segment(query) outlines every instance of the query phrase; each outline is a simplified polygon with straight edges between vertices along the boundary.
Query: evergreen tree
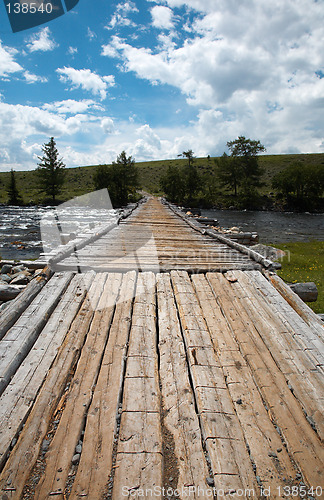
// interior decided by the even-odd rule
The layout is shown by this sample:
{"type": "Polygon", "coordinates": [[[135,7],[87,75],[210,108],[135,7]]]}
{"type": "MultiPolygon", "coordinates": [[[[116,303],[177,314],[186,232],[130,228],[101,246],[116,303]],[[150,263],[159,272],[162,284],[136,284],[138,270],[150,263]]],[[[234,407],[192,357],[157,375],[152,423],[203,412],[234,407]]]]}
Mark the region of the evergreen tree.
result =
{"type": "Polygon", "coordinates": [[[42,157],[38,157],[40,161],[36,170],[40,183],[41,190],[51,197],[54,205],[56,201],[56,197],[60,192],[65,179],[65,166],[63,162],[59,157],[58,151],[53,137],[51,137],[50,141],[42,146],[43,155],[42,157]]]}
{"type": "Polygon", "coordinates": [[[20,205],[22,204],[22,200],[19,193],[16,183],[15,170],[11,169],[10,179],[9,184],[7,189],[8,199],[8,204],[11,205],[20,205]]]}
{"type": "Polygon", "coordinates": [[[135,197],[136,190],[138,187],[138,173],[135,164],[135,160],[131,157],[133,156],[127,157],[126,152],[122,150],[122,152],[111,166],[103,165],[98,166],[93,178],[96,189],[107,188],[113,205],[115,206],[125,206],[130,200],[130,199],[135,197]]]}
{"type": "Polygon", "coordinates": [[[161,176],[160,183],[161,188],[167,197],[169,201],[176,203],[182,203],[184,198],[185,192],[185,185],[183,177],[178,167],[176,166],[168,166],[168,168],[164,175],[161,176]]]}

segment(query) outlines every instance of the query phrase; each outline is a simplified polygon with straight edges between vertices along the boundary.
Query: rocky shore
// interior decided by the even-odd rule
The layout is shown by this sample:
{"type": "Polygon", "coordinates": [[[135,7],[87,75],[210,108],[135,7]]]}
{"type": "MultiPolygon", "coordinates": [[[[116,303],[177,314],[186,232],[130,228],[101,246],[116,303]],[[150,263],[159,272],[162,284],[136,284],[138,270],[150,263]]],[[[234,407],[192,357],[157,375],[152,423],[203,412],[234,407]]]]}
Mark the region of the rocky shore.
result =
{"type": "Polygon", "coordinates": [[[41,269],[32,270],[22,263],[18,263],[10,264],[6,263],[2,264],[0,261],[0,312],[5,309],[11,300],[15,299],[20,292],[25,289],[25,288],[31,280],[42,273],[41,269]]]}

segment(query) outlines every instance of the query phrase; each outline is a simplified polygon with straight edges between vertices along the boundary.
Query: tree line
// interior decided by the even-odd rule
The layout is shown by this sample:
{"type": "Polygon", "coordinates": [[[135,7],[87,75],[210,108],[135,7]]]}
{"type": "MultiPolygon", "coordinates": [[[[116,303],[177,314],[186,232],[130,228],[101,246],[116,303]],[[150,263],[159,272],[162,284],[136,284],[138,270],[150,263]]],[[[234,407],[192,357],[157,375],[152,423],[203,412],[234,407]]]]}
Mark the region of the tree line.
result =
{"type": "MultiPolygon", "coordinates": [[[[238,208],[259,208],[261,204],[259,190],[264,184],[264,170],[259,166],[258,155],[266,150],[259,140],[252,140],[240,135],[237,139],[227,142],[228,151],[211,163],[210,156],[207,160],[208,166],[203,173],[197,166],[194,152],[190,149],[178,155],[187,159],[185,166],[169,165],[160,178],[160,189],[170,201],[187,206],[218,206],[227,196],[227,201],[238,208]]],[[[306,165],[296,161],[272,177],[272,188],[276,193],[276,200],[281,207],[296,210],[310,210],[322,208],[324,188],[324,168],[319,165],[306,165]]],[[[114,207],[120,207],[141,197],[138,193],[139,187],[138,170],[134,158],[123,151],[111,165],[100,165],[95,169],[91,180],[96,189],[107,188],[114,207]]],[[[47,197],[46,201],[55,205],[62,190],[66,179],[66,167],[59,155],[54,138],[52,136],[49,142],[42,146],[43,155],[39,159],[35,172],[37,176],[39,191],[47,197]]],[[[7,189],[8,203],[14,205],[22,204],[22,198],[18,190],[14,171],[12,169],[7,189]]]]}
{"type": "MultiPolygon", "coordinates": [[[[137,191],[139,187],[138,178],[138,172],[135,164],[135,160],[131,156],[127,156],[125,150],[117,157],[116,161],[109,165],[99,165],[95,171],[92,180],[96,189],[100,189],[107,188],[109,193],[113,207],[121,207],[139,198],[137,191]]],[[[44,144],[42,147],[43,156],[37,158],[40,160],[35,171],[37,176],[39,192],[44,194],[47,202],[55,206],[58,202],[58,196],[62,191],[66,178],[66,167],[59,155],[55,140],[52,136],[49,142],[44,144]]],[[[7,188],[8,204],[13,205],[19,205],[23,204],[21,196],[17,187],[16,179],[14,170],[11,170],[9,182],[7,188]]]]}
{"type": "MultiPolygon", "coordinates": [[[[214,160],[214,164],[203,173],[195,164],[195,158],[192,150],[184,151],[181,156],[188,158],[188,163],[183,167],[169,166],[160,181],[161,190],[165,193],[169,201],[187,206],[202,206],[209,207],[230,204],[238,208],[259,209],[263,204],[263,200],[260,194],[260,189],[265,185],[264,180],[265,171],[261,167],[258,160],[258,155],[266,150],[259,140],[248,139],[240,135],[236,140],[226,142],[229,152],[214,160]]],[[[324,179],[324,167],[319,165],[304,165],[300,162],[295,162],[272,177],[271,187],[276,192],[275,204],[282,209],[305,210],[323,209],[324,179]]],[[[272,207],[274,200],[268,200],[272,207]]]]}

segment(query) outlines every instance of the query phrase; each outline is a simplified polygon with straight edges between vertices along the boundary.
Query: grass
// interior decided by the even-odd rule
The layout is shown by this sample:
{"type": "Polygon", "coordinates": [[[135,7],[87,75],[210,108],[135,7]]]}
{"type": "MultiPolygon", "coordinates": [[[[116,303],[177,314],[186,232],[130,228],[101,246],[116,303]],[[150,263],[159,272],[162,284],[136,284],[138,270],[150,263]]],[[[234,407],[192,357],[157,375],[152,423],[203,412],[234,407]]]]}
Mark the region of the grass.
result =
{"type": "Polygon", "coordinates": [[[318,301],[307,304],[317,313],[324,313],[324,241],[313,240],[308,242],[299,242],[276,244],[275,246],[283,250],[287,253],[282,262],[282,269],[278,271],[278,275],[286,282],[292,283],[301,282],[307,282],[311,281],[315,283],[318,289],[318,301]]]}
{"type": "MultiPolygon", "coordinates": [[[[317,154],[300,154],[278,155],[263,155],[259,157],[260,166],[264,169],[264,185],[260,191],[261,194],[268,194],[272,191],[271,186],[271,180],[276,173],[282,170],[290,164],[298,161],[308,164],[324,165],[324,153],[317,154]]],[[[66,201],[72,198],[94,190],[93,176],[96,166],[83,166],[85,167],[66,168],[66,180],[62,192],[58,198],[60,202],[66,201]]],[[[159,182],[162,175],[166,170],[169,165],[182,166],[188,164],[186,159],[176,158],[178,159],[144,162],[136,162],[139,174],[139,179],[142,189],[152,193],[160,193],[160,189],[159,182]]],[[[34,170],[18,172],[16,172],[16,178],[17,186],[25,204],[39,204],[44,202],[44,196],[39,192],[37,187],[38,183],[34,170]]],[[[9,183],[10,172],[4,172],[0,174],[0,203],[6,203],[8,199],[6,189],[9,183]]],[[[206,173],[214,167],[214,158],[196,158],[195,162],[201,174],[206,173]]]]}

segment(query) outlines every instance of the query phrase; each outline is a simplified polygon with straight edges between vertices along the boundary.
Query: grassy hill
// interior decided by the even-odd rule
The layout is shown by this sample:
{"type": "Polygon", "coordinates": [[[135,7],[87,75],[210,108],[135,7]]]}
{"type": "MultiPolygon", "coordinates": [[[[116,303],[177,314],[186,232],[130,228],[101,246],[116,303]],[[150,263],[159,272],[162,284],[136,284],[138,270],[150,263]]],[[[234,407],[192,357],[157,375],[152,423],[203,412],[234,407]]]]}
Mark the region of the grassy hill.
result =
{"type": "MultiPolygon", "coordinates": [[[[265,184],[261,190],[261,194],[268,194],[271,190],[271,180],[274,175],[292,163],[297,161],[309,164],[324,165],[324,153],[317,154],[300,154],[278,155],[263,155],[259,157],[259,164],[264,168],[265,172],[263,180],[265,184]]],[[[66,181],[59,199],[62,202],[94,190],[93,176],[96,166],[83,166],[85,167],[66,168],[66,181]]],[[[139,179],[142,189],[152,193],[160,193],[159,179],[169,165],[176,165],[181,166],[187,164],[187,159],[180,159],[166,160],[136,163],[139,173],[139,179]]],[[[25,204],[39,204],[44,203],[44,195],[39,193],[37,176],[34,171],[16,172],[17,186],[25,204]]],[[[8,185],[10,172],[0,173],[0,203],[6,203],[8,199],[6,189],[8,185]]],[[[214,164],[214,158],[196,158],[195,163],[201,173],[207,172],[213,168],[214,164]]]]}

